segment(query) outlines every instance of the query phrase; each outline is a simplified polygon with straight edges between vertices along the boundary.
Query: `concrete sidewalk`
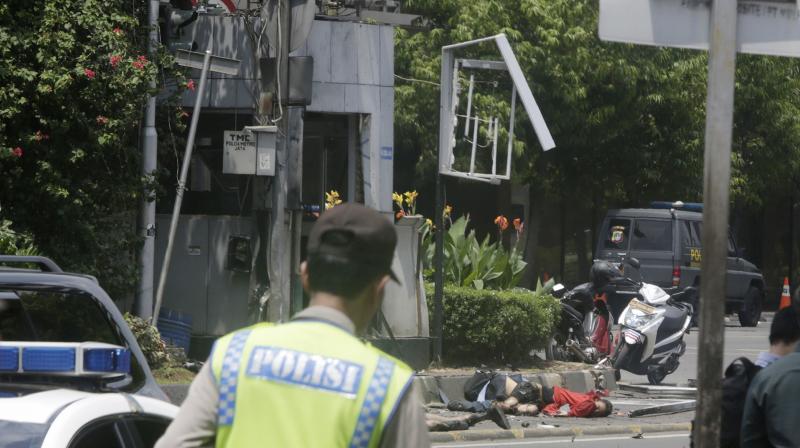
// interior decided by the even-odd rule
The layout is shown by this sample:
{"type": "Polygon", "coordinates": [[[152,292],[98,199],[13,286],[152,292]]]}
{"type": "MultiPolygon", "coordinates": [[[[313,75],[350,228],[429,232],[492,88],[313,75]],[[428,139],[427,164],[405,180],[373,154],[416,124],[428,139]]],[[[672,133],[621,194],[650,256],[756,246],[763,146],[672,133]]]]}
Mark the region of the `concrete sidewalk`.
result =
{"type": "Polygon", "coordinates": [[[495,429],[478,429],[462,431],[438,432],[430,432],[430,440],[434,443],[461,441],[474,441],[522,439],[552,437],[606,435],[628,435],[635,436],[641,434],[648,434],[664,432],[682,432],[691,430],[691,423],[666,423],[658,424],[648,423],[644,424],[632,422],[628,425],[624,424],[601,426],[579,426],[548,428],[543,427],[527,428],[513,428],[509,430],[495,429]]]}
{"type": "MultiPolygon", "coordinates": [[[[615,406],[613,415],[602,418],[579,418],[538,416],[534,417],[507,415],[511,429],[503,430],[490,421],[481,422],[468,430],[430,433],[431,441],[437,443],[459,441],[476,441],[600,435],[636,435],[640,434],[689,431],[694,413],[688,412],[632,418],[627,415],[630,410],[658,404],[667,401],[651,395],[619,390],[612,369],[587,369],[548,373],[537,373],[519,372],[531,381],[548,386],[558,385],[580,393],[598,389],[607,389],[612,394],[609,398],[615,406]]],[[[463,399],[463,385],[471,375],[418,375],[415,379],[428,412],[447,417],[465,414],[446,410],[438,395],[440,390],[450,399],[463,399]]]]}

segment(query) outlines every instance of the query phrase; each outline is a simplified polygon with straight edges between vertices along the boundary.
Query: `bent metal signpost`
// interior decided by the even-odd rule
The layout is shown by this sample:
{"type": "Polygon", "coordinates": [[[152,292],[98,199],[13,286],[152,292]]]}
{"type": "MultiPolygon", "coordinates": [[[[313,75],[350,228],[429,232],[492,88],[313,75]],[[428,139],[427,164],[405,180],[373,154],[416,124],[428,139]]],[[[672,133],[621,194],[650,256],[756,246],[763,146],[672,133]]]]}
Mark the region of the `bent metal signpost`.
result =
{"type": "Polygon", "coordinates": [[[706,130],[704,164],[704,210],[703,257],[701,263],[701,295],[703,303],[701,314],[699,341],[701,354],[698,365],[698,402],[694,441],[701,448],[717,447],[719,442],[721,409],[721,385],[724,338],[724,312],[726,255],[735,64],[736,52],[795,57],[800,57],[800,11],[795,1],[673,0],[600,0],[599,36],[602,40],[650,45],[709,50],[706,130]]]}

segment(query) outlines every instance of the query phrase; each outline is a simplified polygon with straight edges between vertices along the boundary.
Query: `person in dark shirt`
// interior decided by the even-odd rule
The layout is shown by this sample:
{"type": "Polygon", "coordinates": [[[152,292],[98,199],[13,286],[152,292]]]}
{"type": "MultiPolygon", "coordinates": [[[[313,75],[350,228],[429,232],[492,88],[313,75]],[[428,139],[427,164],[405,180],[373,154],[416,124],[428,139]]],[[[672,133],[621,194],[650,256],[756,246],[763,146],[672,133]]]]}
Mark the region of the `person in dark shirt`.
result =
{"type": "MultiPolygon", "coordinates": [[[[800,432],[797,428],[800,417],[800,407],[797,403],[800,391],[800,345],[794,351],[775,361],[755,375],[747,393],[740,436],[742,447],[787,447],[800,447],[800,432]]],[[[795,319],[797,319],[797,306],[800,302],[795,296],[795,319]]]]}
{"type": "Polygon", "coordinates": [[[794,308],[789,307],[781,310],[775,313],[770,329],[769,340],[770,346],[768,351],[761,352],[755,362],[755,365],[764,368],[786,355],[794,351],[800,340],[800,324],[798,323],[797,314],[794,308]]]}

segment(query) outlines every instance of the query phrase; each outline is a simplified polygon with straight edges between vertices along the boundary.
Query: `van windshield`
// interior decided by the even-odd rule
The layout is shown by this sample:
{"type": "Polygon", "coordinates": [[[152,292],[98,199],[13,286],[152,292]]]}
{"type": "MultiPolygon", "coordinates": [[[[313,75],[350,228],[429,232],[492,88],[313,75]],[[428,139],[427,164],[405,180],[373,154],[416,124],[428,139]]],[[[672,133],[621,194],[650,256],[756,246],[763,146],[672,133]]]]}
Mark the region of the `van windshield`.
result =
{"type": "Polygon", "coordinates": [[[672,231],[672,220],[657,220],[637,219],[634,226],[631,244],[631,250],[650,251],[671,251],[673,238],[672,231]]]}
{"type": "Polygon", "coordinates": [[[629,231],[631,223],[630,219],[624,219],[617,218],[609,220],[607,231],[604,239],[603,249],[612,250],[627,250],[629,243],[629,231]]]}

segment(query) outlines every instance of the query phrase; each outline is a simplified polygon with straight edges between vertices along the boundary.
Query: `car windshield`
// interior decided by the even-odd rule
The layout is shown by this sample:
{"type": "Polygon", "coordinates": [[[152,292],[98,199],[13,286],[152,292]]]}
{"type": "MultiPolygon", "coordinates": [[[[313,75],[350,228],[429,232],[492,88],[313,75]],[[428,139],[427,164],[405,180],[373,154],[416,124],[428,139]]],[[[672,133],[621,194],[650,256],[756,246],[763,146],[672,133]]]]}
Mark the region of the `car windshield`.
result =
{"type": "Polygon", "coordinates": [[[122,345],[117,333],[104,312],[97,302],[86,295],[72,292],[28,291],[16,291],[13,296],[6,294],[0,297],[0,340],[7,341],[74,342],[91,341],[122,345]]]}
{"type": "MultiPolygon", "coordinates": [[[[75,290],[16,289],[0,291],[0,341],[67,342],[73,343],[88,342],[98,342],[124,346],[128,346],[113,320],[99,302],[90,294],[75,290]]],[[[0,376],[0,383],[27,384],[39,383],[62,384],[69,383],[72,387],[96,389],[119,389],[127,391],[135,391],[143,383],[144,373],[135,356],[131,356],[130,376],[124,379],[117,378],[111,382],[94,378],[75,378],[67,376],[18,374],[7,374],[0,376]]]]}

